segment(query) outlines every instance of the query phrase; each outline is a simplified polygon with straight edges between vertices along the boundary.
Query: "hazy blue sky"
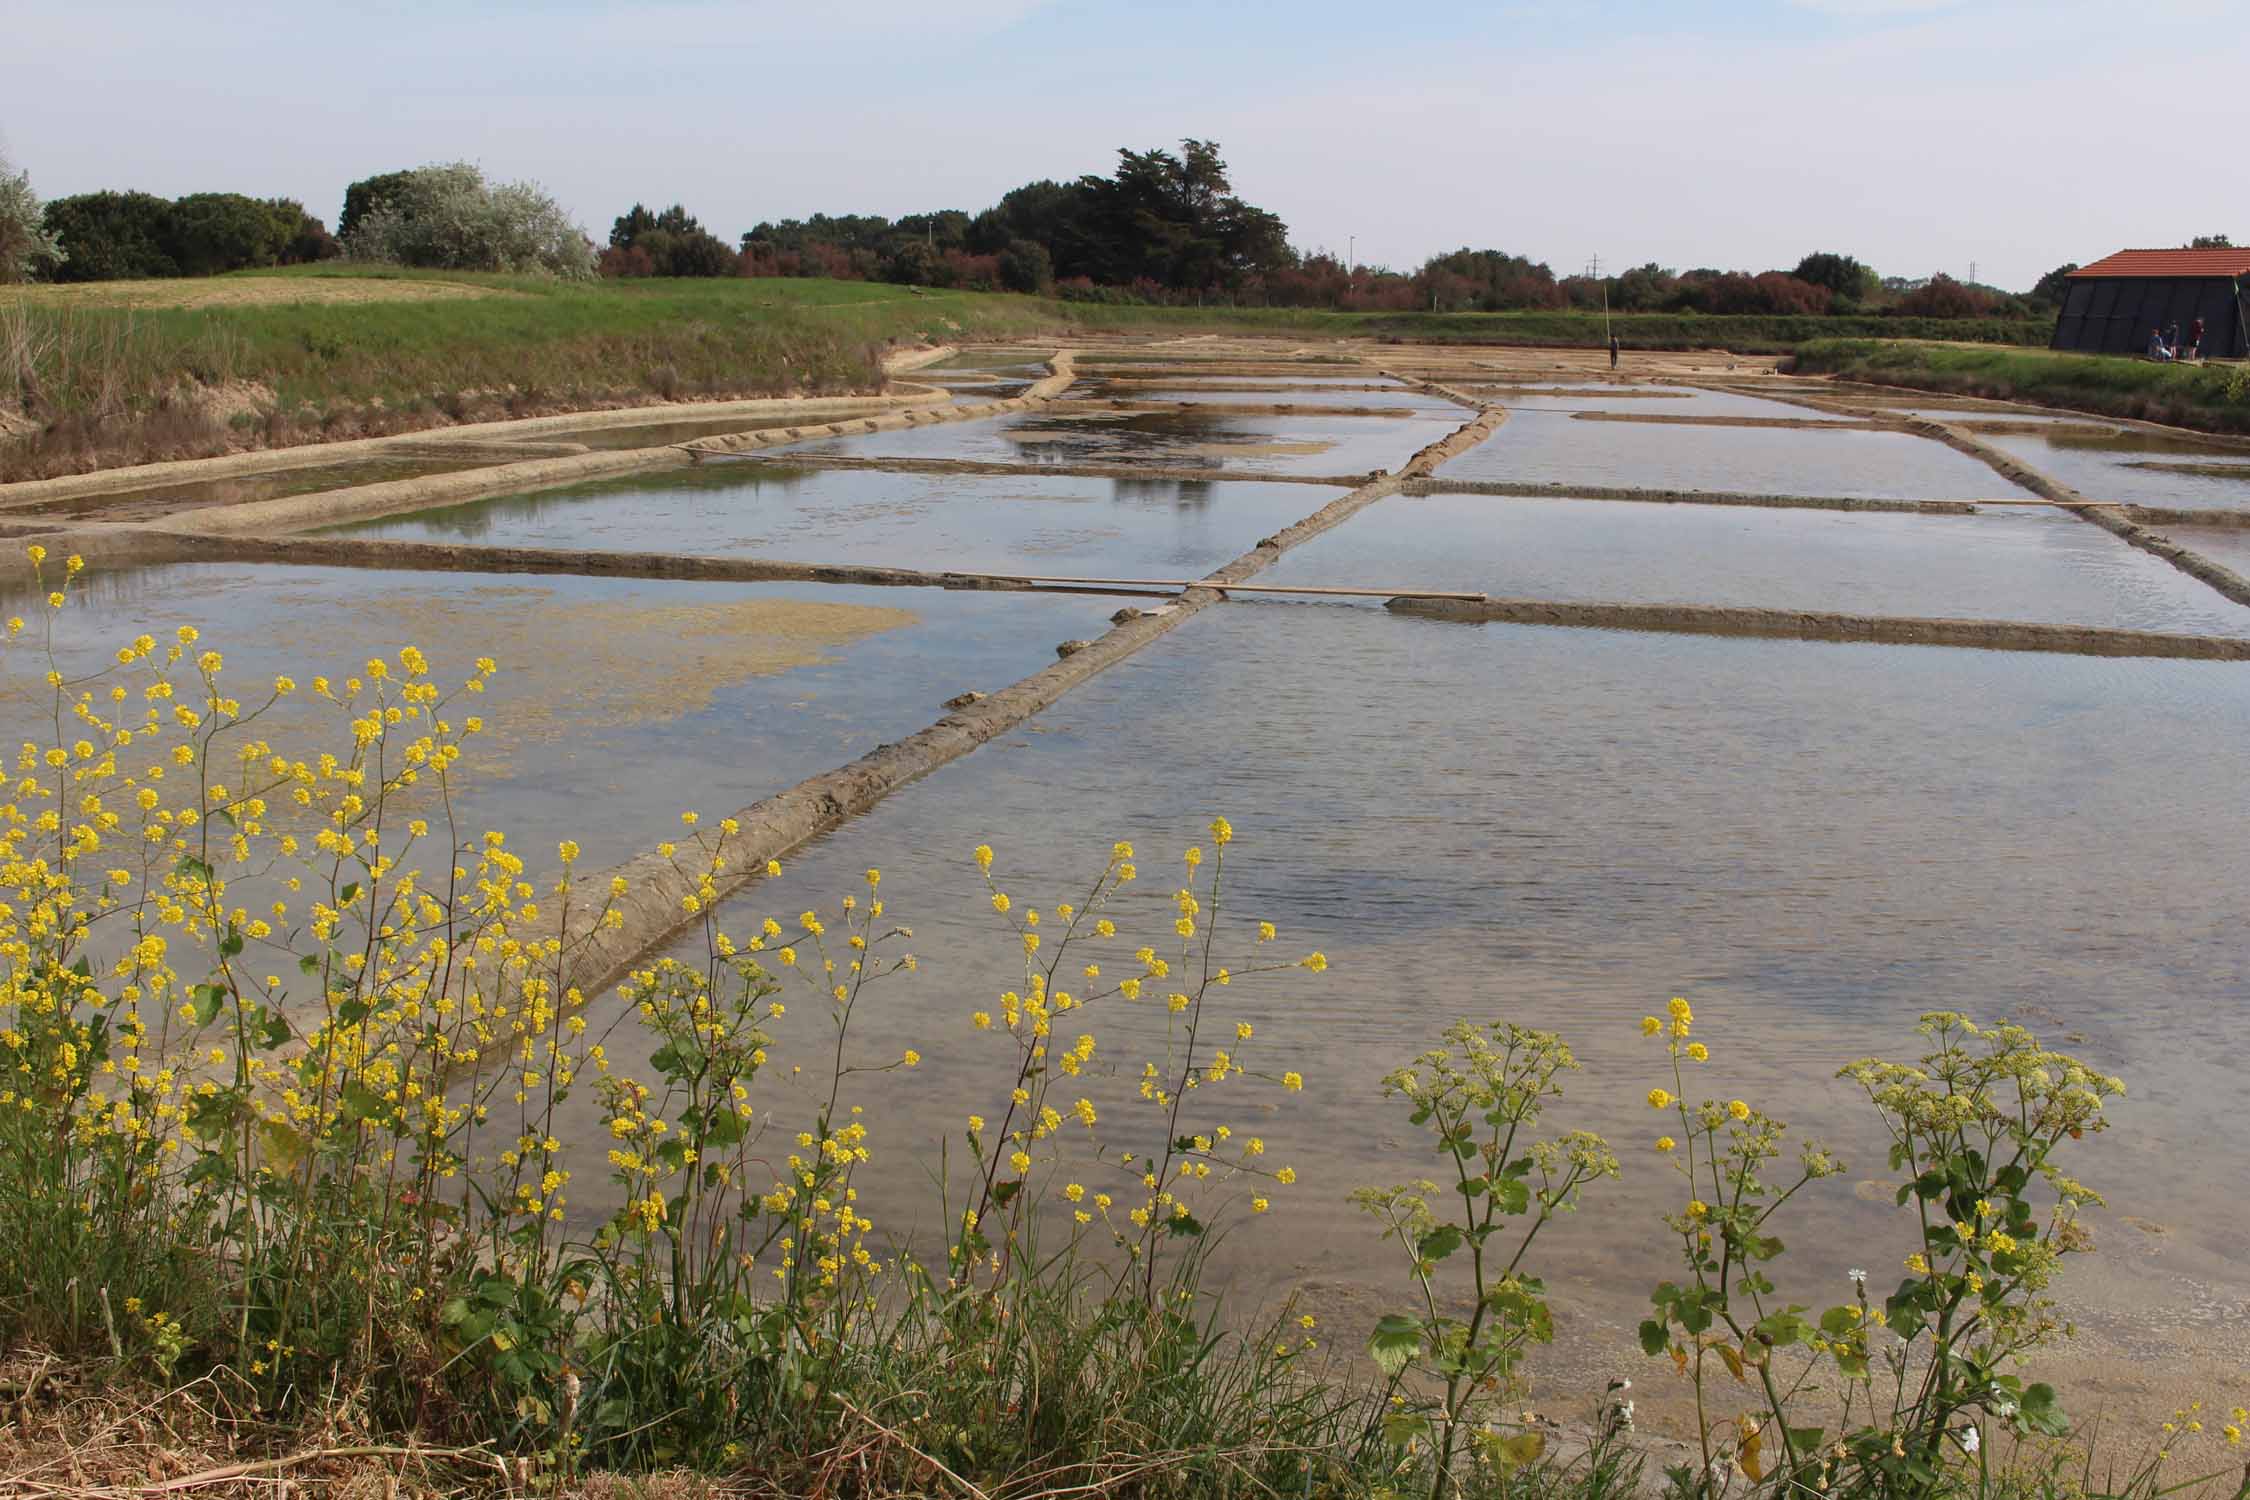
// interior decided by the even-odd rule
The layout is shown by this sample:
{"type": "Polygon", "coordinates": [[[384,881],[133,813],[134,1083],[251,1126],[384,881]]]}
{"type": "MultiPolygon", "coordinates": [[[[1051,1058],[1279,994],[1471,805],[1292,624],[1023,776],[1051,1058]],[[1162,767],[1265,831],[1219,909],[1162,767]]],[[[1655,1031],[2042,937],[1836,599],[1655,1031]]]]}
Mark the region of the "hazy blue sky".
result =
{"type": "Polygon", "coordinates": [[[6,0],[0,138],[46,197],[103,187],[293,195],[332,222],[346,182],[372,172],[456,157],[548,185],[599,236],[632,201],[681,202],[728,238],[766,217],[984,207],[1022,180],[1107,170],[1117,146],[1218,139],[1244,196],[1283,215],[1296,243],[1401,266],[1464,243],[1522,252],[1555,265],[1786,266],[1810,248],[1847,249],[1892,274],[1956,273],[2021,288],[2058,262],[2221,231],[2250,242],[2250,37],[2242,0],[1674,0],[1421,4],[1331,0],[737,0],[320,3],[6,0]]]}

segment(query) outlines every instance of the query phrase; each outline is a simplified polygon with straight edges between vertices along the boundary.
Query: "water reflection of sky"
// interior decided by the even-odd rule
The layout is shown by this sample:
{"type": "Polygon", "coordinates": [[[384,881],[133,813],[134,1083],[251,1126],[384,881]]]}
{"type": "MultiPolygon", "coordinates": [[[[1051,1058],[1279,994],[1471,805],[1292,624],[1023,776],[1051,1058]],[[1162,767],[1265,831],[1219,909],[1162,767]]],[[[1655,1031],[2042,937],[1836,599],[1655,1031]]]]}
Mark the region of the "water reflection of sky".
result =
{"type": "Polygon", "coordinates": [[[436,509],[348,528],[358,536],[537,547],[715,554],[945,570],[1200,576],[1324,505],[1339,492],[1312,486],[1264,482],[1196,483],[1026,475],[927,474],[801,468],[716,459],[692,468],[612,478],[560,489],[436,509]]]}
{"type": "MultiPolygon", "coordinates": [[[[2195,1293],[2239,1306],[2250,1287],[2225,1267],[2250,1211],[2210,1196],[2176,1142],[2192,1135],[2201,1160],[2239,1160],[2250,1138],[2221,1099],[2250,1028],[2238,895],[2250,873],[2235,811],[2250,764],[2250,674],[2238,666],[1449,625],[1323,605],[1237,604],[1206,613],[1013,734],[934,774],[796,856],[782,882],[732,905],[732,922],[833,898],[873,864],[923,963],[914,980],[869,1003],[863,1036],[871,1052],[916,1045],[924,1066],[864,1098],[883,1153],[865,1182],[877,1217],[898,1233],[931,1224],[934,1139],[1007,1088],[993,1044],[966,1019],[1022,980],[967,857],[984,840],[1018,902],[1070,894],[1117,837],[1138,844],[1144,889],[1122,912],[1123,941],[1168,927],[1179,848],[1222,811],[1239,830],[1228,874],[1238,913],[1278,921],[1287,951],[1324,948],[1332,970],[1226,991],[1220,1014],[1255,1023],[1259,1063],[1304,1071],[1304,1095],[1245,1089],[1227,1109],[1303,1172],[1306,1185],[1220,1259],[1239,1293],[1315,1285],[1332,1307],[1366,1309],[1391,1271],[1373,1231],[1342,1204],[1350,1187],[1428,1172],[1377,1098],[1378,1079],[1461,1015],[1561,1028],[1589,1065],[1560,1121],[1611,1133],[1631,1167],[1601,1216],[1558,1225],[1548,1258],[1566,1314],[1587,1337],[1542,1364],[1591,1388],[1630,1361],[1631,1322],[1665,1265],[1646,1224],[1662,1201],[1642,1092],[1661,1076],[1633,1021],[1674,993],[1692,996],[1716,1059],[1707,1088],[1750,1098],[1844,1147],[1854,1172],[1808,1199],[1788,1295],[1807,1302],[1841,1295],[1843,1270],[1904,1233],[1864,1109],[1832,1073],[1855,1054],[1907,1051],[1915,1016],[1941,1006],[2023,1019],[2132,1079],[2126,1129],[2089,1148],[2086,1174],[2111,1190],[2115,1213],[2168,1227],[2168,1262],[2121,1261],[2101,1280],[2071,1282],[2089,1359],[2165,1346],[2152,1307],[2177,1304],[2185,1278],[2232,1275],[2195,1293]]],[[[1162,1013],[1114,1007],[1086,1024],[1102,1038],[1103,1076],[1088,1083],[1116,1147],[1141,1141],[1129,1080],[1161,1036],[1162,1013]]]]}
{"type": "Polygon", "coordinates": [[[2029,498],[1984,464],[1935,441],[1900,432],[1817,429],[1757,429],[1571,420],[1553,415],[1527,416],[1507,423],[1487,441],[1441,467],[1438,478],[1688,490],[1918,499],[2029,498]]]}
{"type": "Polygon", "coordinates": [[[1260,581],[1473,590],[1497,595],[1577,601],[1694,603],[1903,615],[1991,618],[2214,634],[2250,635],[2250,611],[2166,562],[2068,514],[2044,507],[1997,509],[1969,516],[1753,508],[1465,495],[1388,496],[1338,529],[1289,552],[1260,581]]]}

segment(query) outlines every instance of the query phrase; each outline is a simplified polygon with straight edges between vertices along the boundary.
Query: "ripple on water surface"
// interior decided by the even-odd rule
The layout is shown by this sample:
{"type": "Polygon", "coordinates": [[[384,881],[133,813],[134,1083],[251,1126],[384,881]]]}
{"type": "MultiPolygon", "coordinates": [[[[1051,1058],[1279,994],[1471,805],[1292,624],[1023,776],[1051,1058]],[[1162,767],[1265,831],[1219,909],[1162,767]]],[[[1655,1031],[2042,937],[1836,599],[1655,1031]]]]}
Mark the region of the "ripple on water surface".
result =
{"type": "MultiPolygon", "coordinates": [[[[683,806],[727,812],[934,722],[953,693],[1002,688],[1051,662],[1056,641],[1099,633],[1115,599],[785,584],[686,583],[528,575],[497,578],[214,563],[92,573],[83,599],[57,616],[58,646],[81,670],[102,665],[121,642],[144,630],[165,638],[180,624],[196,624],[244,699],[282,673],[304,685],[299,699],[259,723],[259,733],[286,750],[348,749],[349,728],[308,698],[316,673],[342,683],[372,657],[415,643],[431,657],[436,681],[455,684],[486,654],[501,666],[487,692],[452,709],[482,715],[489,727],[465,755],[457,800],[467,831],[501,828],[535,869],[548,867],[558,839],[577,838],[595,865],[645,850],[673,831],[683,806]]],[[[0,721],[9,744],[36,737],[45,689],[27,652],[11,649],[0,672],[0,721]]]]}
{"type": "MultiPolygon", "coordinates": [[[[1691,996],[1715,1058],[1701,1090],[1746,1097],[1841,1147],[1854,1171],[1807,1197],[1786,1274],[1794,1301],[1840,1297],[1844,1270],[1906,1247],[1866,1108],[1833,1071],[1857,1054],[1909,1054],[1915,1017],[1936,1007],[2023,1019],[2132,1080],[2126,1128],[2086,1145],[2081,1175],[2110,1191],[2116,1211],[2171,1228],[2169,1269],[2120,1259],[2112,1283],[2065,1283],[2091,1352],[2126,1348],[2135,1306],[2176,1301],[2184,1266],[2226,1266],[2250,1214],[2196,1175],[2249,1149],[2228,1062],[2250,1043],[2250,984],[2237,899],[2250,873],[2238,812],[2250,765],[2250,673],[2241,666],[1433,623],[1328,606],[1239,604],[1207,612],[1024,727],[912,786],[795,857],[781,881],[729,907],[731,925],[832,901],[878,865],[893,918],[913,925],[920,973],[869,995],[860,1033],[871,1058],[917,1046],[924,1066],[859,1093],[881,1148],[863,1188],[876,1220],[902,1233],[938,1218],[922,1169],[970,1110],[996,1114],[1008,1086],[998,1040],[968,1022],[1023,975],[968,857],[980,840],[997,848],[996,878],[1018,901],[1049,905],[1078,891],[1115,838],[1135,840],[1143,875],[1108,963],[1169,928],[1179,849],[1223,811],[1239,830],[1227,864],[1231,911],[1278,922],[1286,954],[1324,948],[1331,970],[1215,991],[1219,1018],[1254,1023],[1249,1068],[1302,1070],[1304,1094],[1236,1084],[1209,1105],[1305,1175],[1274,1215],[1221,1248],[1222,1265],[1253,1292],[1311,1284],[1341,1343],[1398,1291],[1374,1229],[1342,1205],[1350,1187],[1429,1174],[1377,1084],[1460,1015],[1562,1029],[1588,1066],[1555,1123],[1610,1133],[1630,1164],[1597,1211],[1561,1224],[1544,1258],[1573,1335],[1537,1362],[1547,1390],[1592,1390],[1627,1363],[1648,1286],[1673,1271],[1651,1226],[1668,1184],[1647,1147],[1658,1126],[1639,1096],[1667,1076],[1633,1021],[1674,993],[1691,996]]],[[[1083,1023],[1102,1040],[1093,1095],[1112,1149],[1146,1143],[1129,1083],[1161,1040],[1163,1010],[1105,1005],[1083,1023]]],[[[822,1020],[793,1005],[776,1050],[815,1046],[822,1020]]],[[[2238,1306],[2250,1288],[2238,1261],[2209,1295],[2238,1306]]]]}
{"type": "Polygon", "coordinates": [[[2250,635],[2250,611],[2152,555],[2072,516],[2046,508],[2013,508],[1963,516],[1449,495],[1387,497],[1333,531],[1289,553],[1258,581],[1461,590],[1566,601],[1691,603],[1898,615],[1989,618],[2210,634],[2250,635]]]}
{"type": "Polygon", "coordinates": [[[1910,499],[2030,498],[1984,464],[1930,439],[1899,432],[1822,429],[1757,429],[1574,420],[1548,414],[1511,420],[1485,442],[1441,466],[1438,478],[1535,482],[1593,486],[1910,499]]]}
{"type": "Polygon", "coordinates": [[[345,529],[357,536],[528,547],[751,555],[772,559],[971,571],[1203,574],[1326,504],[1341,491],[1282,482],[1198,483],[1028,475],[929,474],[820,469],[717,460],[694,467],[599,480],[566,488],[448,507],[345,529]]]}
{"type": "Polygon", "coordinates": [[[1985,440],[2046,475],[2081,492],[2089,499],[2155,507],[2250,509],[2250,453],[2198,444],[2191,439],[2130,432],[2115,438],[2021,435],[1995,435],[1985,440]]]}

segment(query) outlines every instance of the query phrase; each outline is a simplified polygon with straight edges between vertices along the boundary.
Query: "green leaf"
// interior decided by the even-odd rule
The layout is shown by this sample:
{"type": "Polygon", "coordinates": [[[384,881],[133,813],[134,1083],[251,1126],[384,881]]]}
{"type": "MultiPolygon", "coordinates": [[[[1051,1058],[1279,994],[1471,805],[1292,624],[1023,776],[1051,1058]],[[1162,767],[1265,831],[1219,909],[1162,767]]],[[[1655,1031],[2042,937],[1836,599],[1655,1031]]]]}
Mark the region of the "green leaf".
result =
{"type": "Polygon", "coordinates": [[[995,1206],[1003,1206],[1013,1199],[1022,1189],[1022,1180],[1009,1180],[996,1183],[992,1191],[992,1198],[995,1206]]]}
{"type": "Polygon", "coordinates": [[[1669,1334],[1665,1323],[1655,1319],[1642,1320],[1639,1326],[1639,1338],[1644,1354],[1653,1357],[1663,1354],[1669,1345],[1669,1334]]]}
{"type": "Polygon", "coordinates": [[[357,898],[361,890],[361,885],[355,881],[344,885],[339,892],[339,906],[348,906],[357,898]]]}
{"type": "Polygon", "coordinates": [[[1423,1352],[1423,1330],[1418,1322],[1402,1315],[1392,1314],[1381,1317],[1368,1341],[1368,1353],[1387,1376],[1395,1376],[1423,1352]]]}
{"type": "Polygon", "coordinates": [[[1825,1429],[1818,1427],[1792,1427],[1786,1429],[1788,1446],[1797,1453],[1809,1455],[1818,1451],[1822,1444],[1825,1429]]]}
{"type": "Polygon", "coordinates": [[[2027,1429],[2046,1436],[2060,1436],[2069,1433],[2070,1422],[2058,1402],[2055,1390],[2045,1383],[2034,1383],[2025,1389],[2019,1408],[2020,1420],[2027,1429]]]}
{"type": "Polygon", "coordinates": [[[1442,1260],[1458,1249],[1463,1240],[1462,1230],[1451,1224],[1441,1226],[1422,1236],[1415,1247],[1419,1259],[1432,1262],[1442,1260]]]}
{"type": "Polygon", "coordinates": [[[1501,1212],[1511,1215],[1519,1215],[1526,1211],[1531,1196],[1528,1184],[1514,1177],[1504,1177],[1494,1184],[1493,1194],[1495,1202],[1501,1212]]]}
{"type": "Polygon", "coordinates": [[[1430,1425],[1426,1417],[1416,1414],[1404,1412],[1389,1412],[1382,1417],[1381,1428],[1385,1440],[1396,1446],[1403,1447],[1412,1440],[1429,1436],[1430,1425]]]}

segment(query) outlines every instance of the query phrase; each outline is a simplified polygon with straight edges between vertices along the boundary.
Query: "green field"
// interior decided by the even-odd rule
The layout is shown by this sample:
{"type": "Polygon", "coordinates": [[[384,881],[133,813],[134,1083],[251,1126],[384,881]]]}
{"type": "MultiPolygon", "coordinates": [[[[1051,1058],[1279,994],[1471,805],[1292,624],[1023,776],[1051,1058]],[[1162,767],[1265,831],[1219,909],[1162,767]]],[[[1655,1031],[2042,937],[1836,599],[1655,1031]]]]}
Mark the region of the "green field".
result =
{"type": "Polygon", "coordinates": [[[408,271],[330,264],[195,280],[33,287],[0,294],[0,391],[20,436],[0,446],[0,480],[486,419],[663,400],[872,390],[886,349],[911,344],[1079,334],[1270,333],[1394,341],[1599,346],[1611,325],[1627,347],[1781,352],[1823,332],[2044,343],[2045,324],[1639,314],[1612,320],[1579,313],[1419,314],[1128,306],[806,279],[636,280],[568,283],[523,276],[408,271]]]}
{"type": "Polygon", "coordinates": [[[2016,400],[2224,433],[2250,433],[2250,367],[2239,364],[2164,364],[2134,357],[1880,342],[1858,339],[1824,339],[1801,346],[1796,357],[1799,371],[1937,392],[2016,400]]]}

